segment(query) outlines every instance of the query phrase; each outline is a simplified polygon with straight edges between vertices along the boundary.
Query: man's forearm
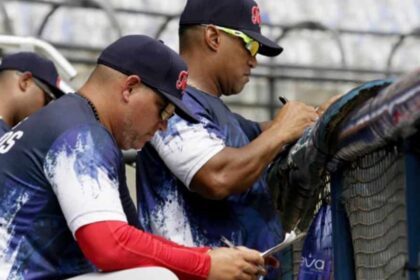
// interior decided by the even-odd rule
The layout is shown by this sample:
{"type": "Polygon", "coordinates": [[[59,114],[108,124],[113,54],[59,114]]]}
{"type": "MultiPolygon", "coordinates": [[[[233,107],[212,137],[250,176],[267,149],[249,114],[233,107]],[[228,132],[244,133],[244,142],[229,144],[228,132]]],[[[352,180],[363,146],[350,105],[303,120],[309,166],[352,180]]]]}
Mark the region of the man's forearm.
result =
{"type": "Polygon", "coordinates": [[[158,266],[167,268],[174,272],[181,279],[206,279],[210,270],[210,256],[206,253],[210,248],[193,248],[182,246],[154,235],[139,230],[123,222],[115,221],[105,221],[90,224],[82,227],[76,231],[76,236],[78,244],[85,255],[93,264],[103,271],[113,271],[145,266],[158,266]]]}

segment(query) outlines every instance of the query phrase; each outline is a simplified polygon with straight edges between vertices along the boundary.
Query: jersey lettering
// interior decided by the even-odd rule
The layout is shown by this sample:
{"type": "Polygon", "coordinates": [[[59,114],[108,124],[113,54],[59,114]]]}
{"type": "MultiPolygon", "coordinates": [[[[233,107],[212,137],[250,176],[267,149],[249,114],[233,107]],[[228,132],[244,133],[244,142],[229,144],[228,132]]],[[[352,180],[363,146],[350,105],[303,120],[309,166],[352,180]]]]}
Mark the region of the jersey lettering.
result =
{"type": "Polygon", "coordinates": [[[0,138],[0,154],[4,154],[7,153],[15,144],[17,139],[18,141],[23,135],[24,134],[23,131],[12,131],[7,133],[0,138]]]}

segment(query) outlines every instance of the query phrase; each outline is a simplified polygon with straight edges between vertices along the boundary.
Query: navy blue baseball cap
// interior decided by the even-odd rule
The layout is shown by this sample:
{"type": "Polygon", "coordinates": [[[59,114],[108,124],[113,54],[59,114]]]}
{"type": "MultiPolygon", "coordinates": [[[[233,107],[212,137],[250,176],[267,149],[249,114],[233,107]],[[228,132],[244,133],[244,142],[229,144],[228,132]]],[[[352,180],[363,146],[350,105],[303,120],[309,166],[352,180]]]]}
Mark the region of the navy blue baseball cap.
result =
{"type": "Polygon", "coordinates": [[[30,52],[20,52],[18,53],[11,54],[3,57],[0,64],[0,71],[7,70],[16,70],[22,72],[31,72],[33,77],[39,80],[48,87],[49,91],[53,94],[55,98],[58,98],[65,94],[59,87],[60,82],[61,80],[59,76],[56,68],[53,62],[34,53],[30,52]]]}
{"type": "Polygon", "coordinates": [[[256,2],[252,0],[187,0],[187,3],[180,17],[180,26],[188,25],[211,24],[237,30],[244,33],[261,44],[261,46],[258,52],[259,54],[267,56],[277,56],[282,52],[283,48],[276,43],[261,34],[261,21],[260,10],[256,2]]]}
{"type": "Polygon", "coordinates": [[[183,118],[196,124],[199,120],[192,114],[182,102],[182,96],[187,84],[188,73],[186,64],[181,57],[162,42],[144,35],[128,35],[119,39],[104,49],[98,59],[98,63],[114,69],[126,75],[135,75],[139,76],[144,84],[157,91],[170,102],[174,104],[176,113],[183,118]]]}

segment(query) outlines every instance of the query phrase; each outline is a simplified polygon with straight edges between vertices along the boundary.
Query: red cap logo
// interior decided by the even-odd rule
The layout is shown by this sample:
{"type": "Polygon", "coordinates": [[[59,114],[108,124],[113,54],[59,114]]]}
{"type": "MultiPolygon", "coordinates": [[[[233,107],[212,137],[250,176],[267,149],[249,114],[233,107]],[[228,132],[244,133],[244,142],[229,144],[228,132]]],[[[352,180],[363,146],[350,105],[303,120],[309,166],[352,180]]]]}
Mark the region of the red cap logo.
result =
{"type": "Polygon", "coordinates": [[[252,9],[252,23],[255,24],[256,24],[260,25],[261,23],[261,19],[260,10],[258,6],[253,6],[252,9]]]}
{"type": "Polygon", "coordinates": [[[179,90],[184,91],[187,86],[188,72],[186,71],[180,71],[178,79],[176,83],[176,88],[179,90]]]}

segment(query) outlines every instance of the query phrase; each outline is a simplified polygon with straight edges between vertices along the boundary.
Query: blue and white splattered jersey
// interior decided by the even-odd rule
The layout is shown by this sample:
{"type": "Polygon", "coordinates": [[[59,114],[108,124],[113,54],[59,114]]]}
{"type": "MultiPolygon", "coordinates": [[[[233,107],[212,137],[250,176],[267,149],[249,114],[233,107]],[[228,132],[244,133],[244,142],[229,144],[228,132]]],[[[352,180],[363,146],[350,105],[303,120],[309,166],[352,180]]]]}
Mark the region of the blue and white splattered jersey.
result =
{"type": "MultiPolygon", "coordinates": [[[[224,246],[220,241],[221,236],[225,236],[235,243],[263,251],[280,242],[283,238],[279,217],[272,203],[265,179],[265,174],[245,193],[238,195],[232,195],[226,199],[219,201],[206,199],[189,190],[190,182],[199,169],[211,158],[227,146],[232,147],[241,147],[247,145],[261,133],[259,124],[245,119],[237,114],[232,113],[220,98],[212,96],[188,86],[182,101],[200,118],[201,124],[191,124],[176,116],[170,119],[167,130],[156,134],[151,144],[147,144],[138,155],[137,164],[137,190],[139,210],[139,221],[145,230],[165,237],[179,243],[191,246],[224,246]]],[[[275,272],[270,279],[276,279],[275,272]]]]}
{"type": "Polygon", "coordinates": [[[91,109],[85,100],[76,94],[69,94],[50,104],[13,128],[0,139],[0,279],[61,279],[97,270],[85,259],[73,236],[79,227],[91,223],[106,220],[127,221],[132,224],[137,224],[135,208],[129,197],[125,179],[124,166],[121,153],[109,132],[95,118],[91,109]]]}

